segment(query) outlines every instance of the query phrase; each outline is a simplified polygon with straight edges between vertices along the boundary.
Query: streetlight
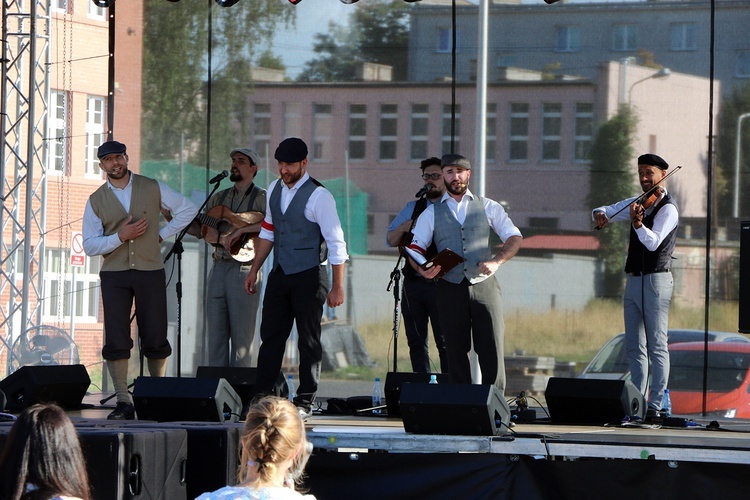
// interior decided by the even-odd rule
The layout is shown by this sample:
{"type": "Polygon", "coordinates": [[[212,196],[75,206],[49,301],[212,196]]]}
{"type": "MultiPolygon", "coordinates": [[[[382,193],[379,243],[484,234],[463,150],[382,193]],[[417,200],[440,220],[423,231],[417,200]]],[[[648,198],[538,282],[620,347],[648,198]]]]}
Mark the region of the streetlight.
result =
{"type": "Polygon", "coordinates": [[[638,84],[644,81],[648,80],[652,78],[665,78],[671,75],[671,70],[668,68],[661,68],[660,70],[653,74],[647,77],[637,81],[632,84],[628,92],[628,104],[630,104],[632,100],[632,92],[634,87],[638,84]]]}
{"type": "Polygon", "coordinates": [[[745,113],[740,115],[738,119],[737,130],[736,147],[735,168],[734,191],[733,216],[736,220],[738,218],[739,202],[739,174],[741,146],[741,127],[743,119],[750,117],[750,113],[745,113]]]}

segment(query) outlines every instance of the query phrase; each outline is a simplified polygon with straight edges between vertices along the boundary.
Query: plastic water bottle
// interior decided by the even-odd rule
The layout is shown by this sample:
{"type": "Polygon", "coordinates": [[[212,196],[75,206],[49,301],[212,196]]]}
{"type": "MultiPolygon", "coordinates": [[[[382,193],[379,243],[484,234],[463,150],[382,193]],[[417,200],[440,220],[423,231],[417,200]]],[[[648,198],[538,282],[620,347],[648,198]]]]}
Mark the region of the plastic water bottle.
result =
{"type": "Polygon", "coordinates": [[[438,383],[437,379],[435,374],[431,374],[430,377],[429,384],[433,384],[437,385],[438,383]]]}
{"type": "Polygon", "coordinates": [[[671,399],[669,391],[669,389],[665,389],[664,391],[662,403],[662,411],[666,413],[666,416],[671,416],[672,412],[672,408],[671,399]]]}
{"type": "MultiPolygon", "coordinates": [[[[372,407],[378,407],[382,405],[382,394],[381,381],[379,377],[376,377],[374,383],[372,395],[372,407]]],[[[376,408],[372,410],[373,414],[382,414],[382,408],[376,408]]]]}
{"type": "Polygon", "coordinates": [[[287,381],[288,391],[288,400],[293,402],[294,398],[296,397],[296,393],[293,375],[288,375],[287,381]]]}

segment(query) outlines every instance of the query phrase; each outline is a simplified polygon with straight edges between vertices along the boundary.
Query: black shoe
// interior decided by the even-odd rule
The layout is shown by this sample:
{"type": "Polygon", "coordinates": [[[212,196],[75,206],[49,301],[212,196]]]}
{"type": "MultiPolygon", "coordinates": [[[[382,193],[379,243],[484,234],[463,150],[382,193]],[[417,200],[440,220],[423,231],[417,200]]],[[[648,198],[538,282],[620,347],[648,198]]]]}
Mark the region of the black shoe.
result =
{"type": "Polygon", "coordinates": [[[662,410],[660,410],[654,407],[650,406],[649,406],[646,413],[645,418],[648,420],[660,419],[663,418],[662,414],[662,410]]]}
{"type": "Polygon", "coordinates": [[[294,405],[296,406],[303,421],[307,420],[311,417],[313,413],[312,408],[312,402],[302,399],[296,396],[293,401],[294,405]]]}
{"type": "Polygon", "coordinates": [[[108,415],[107,420],[135,420],[135,409],[133,404],[129,403],[122,402],[118,402],[115,409],[108,415]]]}

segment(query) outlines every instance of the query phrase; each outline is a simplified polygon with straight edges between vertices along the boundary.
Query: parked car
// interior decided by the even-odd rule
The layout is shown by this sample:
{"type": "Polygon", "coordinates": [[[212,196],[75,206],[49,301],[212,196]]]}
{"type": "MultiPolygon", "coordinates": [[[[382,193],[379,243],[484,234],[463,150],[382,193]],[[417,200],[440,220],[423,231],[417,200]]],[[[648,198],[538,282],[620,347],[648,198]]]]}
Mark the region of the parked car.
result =
{"type": "MultiPolygon", "coordinates": [[[[605,379],[616,380],[629,379],[630,375],[625,344],[625,333],[620,333],[608,341],[594,356],[579,377],[584,378],[605,379]]],[[[705,333],[703,330],[679,329],[669,329],[668,334],[668,342],[670,347],[675,344],[689,342],[703,342],[705,333]]],[[[709,331],[708,336],[709,342],[750,344],[750,338],[741,334],[729,332],[709,331]]]]}
{"type": "MultiPolygon", "coordinates": [[[[706,412],[710,417],[733,418],[750,418],[750,343],[740,342],[708,342],[708,365],[706,390],[706,412]]],[[[690,342],[670,346],[670,375],[668,383],[672,404],[672,413],[678,415],[702,414],[703,386],[704,342],[690,342]]]]}

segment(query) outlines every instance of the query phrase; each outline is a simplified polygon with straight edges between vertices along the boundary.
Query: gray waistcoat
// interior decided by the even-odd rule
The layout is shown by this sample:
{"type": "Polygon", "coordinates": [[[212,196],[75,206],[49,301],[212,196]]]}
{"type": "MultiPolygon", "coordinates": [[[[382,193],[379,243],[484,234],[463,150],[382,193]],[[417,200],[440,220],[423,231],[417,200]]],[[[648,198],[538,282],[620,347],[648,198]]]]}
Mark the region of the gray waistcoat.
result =
{"type": "Polygon", "coordinates": [[[282,181],[278,181],[270,196],[269,205],[272,217],[274,229],[274,271],[279,265],[286,275],[295,274],[320,265],[321,261],[321,247],[323,240],[319,224],[308,221],[304,214],[306,204],[314,190],[318,187],[319,183],[310,177],[298,190],[284,214],[280,206],[282,181]]]}
{"type": "Polygon", "coordinates": [[[435,226],[433,240],[439,251],[449,248],[467,260],[461,265],[457,266],[441,278],[453,283],[460,283],[465,276],[472,284],[485,280],[488,276],[479,276],[478,263],[491,259],[491,254],[489,246],[490,228],[486,215],[482,198],[475,196],[473,200],[469,202],[465,221],[463,225],[459,224],[448,207],[447,203],[438,203],[434,205],[435,226]]]}

